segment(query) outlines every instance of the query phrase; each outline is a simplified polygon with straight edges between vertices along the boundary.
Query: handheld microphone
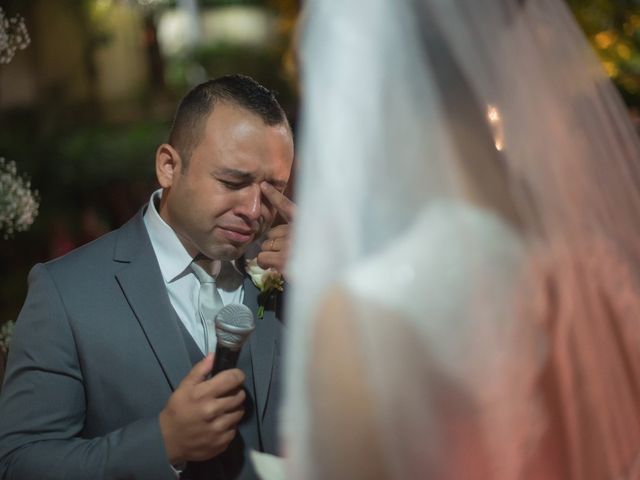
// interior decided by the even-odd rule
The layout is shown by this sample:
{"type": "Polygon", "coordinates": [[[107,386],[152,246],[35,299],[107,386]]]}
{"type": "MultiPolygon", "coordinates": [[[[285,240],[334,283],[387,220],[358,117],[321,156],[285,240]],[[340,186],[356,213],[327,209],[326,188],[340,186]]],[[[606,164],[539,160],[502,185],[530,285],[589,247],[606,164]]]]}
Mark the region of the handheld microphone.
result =
{"type": "Polygon", "coordinates": [[[217,340],[214,365],[211,374],[213,376],[224,370],[235,368],[243,345],[255,328],[255,322],[253,314],[247,306],[240,304],[229,304],[220,309],[214,320],[217,340]]]}

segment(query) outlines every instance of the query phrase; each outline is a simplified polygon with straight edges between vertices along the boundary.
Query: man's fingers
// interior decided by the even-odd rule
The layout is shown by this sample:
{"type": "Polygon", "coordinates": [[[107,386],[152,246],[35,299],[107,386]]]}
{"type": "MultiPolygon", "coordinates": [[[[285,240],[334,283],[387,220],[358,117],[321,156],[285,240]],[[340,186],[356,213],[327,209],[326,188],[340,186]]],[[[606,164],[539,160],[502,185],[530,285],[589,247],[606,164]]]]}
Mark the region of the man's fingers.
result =
{"type": "Polygon", "coordinates": [[[282,224],[271,228],[266,234],[266,238],[270,239],[279,238],[284,238],[288,237],[291,227],[287,224],[282,224]]]}
{"type": "Polygon", "coordinates": [[[295,213],[295,204],[282,193],[270,184],[267,182],[261,182],[260,186],[262,192],[286,222],[288,223],[292,221],[295,213]]]}
{"type": "Polygon", "coordinates": [[[245,411],[241,410],[237,410],[232,412],[221,415],[217,417],[213,420],[212,425],[216,431],[223,432],[231,430],[235,430],[238,424],[244,416],[245,411]]]}
{"type": "Polygon", "coordinates": [[[211,370],[213,366],[213,354],[209,353],[205,358],[198,362],[191,370],[188,375],[184,378],[183,382],[193,384],[198,384],[204,382],[204,381],[211,370]]]}
{"type": "Polygon", "coordinates": [[[266,233],[265,238],[261,245],[261,251],[279,251],[288,249],[290,240],[289,232],[291,227],[287,224],[283,224],[272,228],[266,233]]]}
{"type": "Polygon", "coordinates": [[[224,397],[236,392],[243,385],[245,378],[245,374],[238,368],[225,370],[217,374],[210,379],[198,385],[197,397],[204,396],[219,398],[224,397]]]}
{"type": "Polygon", "coordinates": [[[284,266],[285,268],[282,252],[269,252],[261,251],[256,258],[258,264],[262,269],[274,268],[280,272],[280,273],[284,273],[284,266]]]}
{"type": "Polygon", "coordinates": [[[225,397],[213,399],[207,404],[205,412],[205,419],[210,422],[219,416],[235,412],[244,412],[244,407],[246,396],[244,389],[239,389],[236,393],[225,397]]]}

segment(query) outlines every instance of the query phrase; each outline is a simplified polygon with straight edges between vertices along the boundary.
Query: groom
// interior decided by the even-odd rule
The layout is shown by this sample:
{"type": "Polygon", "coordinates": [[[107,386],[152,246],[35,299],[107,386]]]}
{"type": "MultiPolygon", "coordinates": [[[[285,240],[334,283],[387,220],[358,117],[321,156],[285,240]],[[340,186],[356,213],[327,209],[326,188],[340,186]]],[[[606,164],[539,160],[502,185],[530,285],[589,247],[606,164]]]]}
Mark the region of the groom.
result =
{"type": "Polygon", "coordinates": [[[277,212],[289,223],[294,206],[282,193],[288,181],[293,159],[293,139],[286,116],[271,92],[247,77],[233,74],[198,85],[183,98],[177,110],[169,141],[157,149],[155,165],[160,187],[143,209],[124,226],[57,260],[35,266],[29,276],[29,293],[17,322],[0,402],[0,479],[198,479],[219,480],[256,478],[247,457],[248,448],[276,453],[276,412],[278,407],[281,321],[274,311],[265,311],[240,356],[238,367],[207,378],[215,359],[204,353],[216,342],[199,318],[200,268],[214,279],[218,305],[244,303],[256,312],[259,292],[245,275],[243,254],[255,240],[263,239],[257,263],[283,271],[288,247],[288,224],[270,228],[277,212]]]}

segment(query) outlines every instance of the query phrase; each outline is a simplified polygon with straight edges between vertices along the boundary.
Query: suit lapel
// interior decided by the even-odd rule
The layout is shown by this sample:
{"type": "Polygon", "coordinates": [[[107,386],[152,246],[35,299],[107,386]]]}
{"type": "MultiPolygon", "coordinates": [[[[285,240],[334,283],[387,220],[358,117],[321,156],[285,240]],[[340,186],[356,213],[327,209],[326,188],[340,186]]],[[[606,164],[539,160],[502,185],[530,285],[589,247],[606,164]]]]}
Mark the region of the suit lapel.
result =
{"type": "Polygon", "coordinates": [[[116,278],[131,308],[171,386],[174,391],[191,369],[189,355],[179,328],[177,316],[169,299],[159,266],[145,228],[141,211],[119,230],[114,260],[124,265],[116,274],[116,278]]]}
{"type": "MultiPolygon", "coordinates": [[[[272,327],[276,321],[275,312],[270,310],[266,310],[262,319],[256,318],[256,329],[250,337],[249,341],[254,379],[257,410],[260,420],[264,413],[269,395],[275,349],[275,336],[276,330],[272,327]]],[[[250,278],[246,278],[244,282],[244,303],[255,315],[258,309],[258,299],[259,291],[253,284],[250,278]]]]}

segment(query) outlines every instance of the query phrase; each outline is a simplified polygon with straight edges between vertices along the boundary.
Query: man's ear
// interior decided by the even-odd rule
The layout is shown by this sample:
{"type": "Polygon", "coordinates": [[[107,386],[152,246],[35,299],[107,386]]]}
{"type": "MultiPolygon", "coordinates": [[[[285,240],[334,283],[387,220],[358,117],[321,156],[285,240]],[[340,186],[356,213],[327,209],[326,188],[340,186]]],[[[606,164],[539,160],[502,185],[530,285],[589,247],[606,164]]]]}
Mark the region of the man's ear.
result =
{"type": "Polygon", "coordinates": [[[159,146],[156,153],[156,173],[159,184],[163,188],[167,188],[172,185],[176,175],[180,174],[183,167],[182,160],[177,151],[170,145],[165,143],[159,146]]]}

